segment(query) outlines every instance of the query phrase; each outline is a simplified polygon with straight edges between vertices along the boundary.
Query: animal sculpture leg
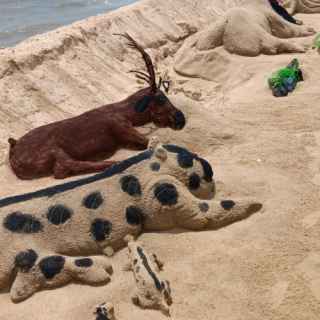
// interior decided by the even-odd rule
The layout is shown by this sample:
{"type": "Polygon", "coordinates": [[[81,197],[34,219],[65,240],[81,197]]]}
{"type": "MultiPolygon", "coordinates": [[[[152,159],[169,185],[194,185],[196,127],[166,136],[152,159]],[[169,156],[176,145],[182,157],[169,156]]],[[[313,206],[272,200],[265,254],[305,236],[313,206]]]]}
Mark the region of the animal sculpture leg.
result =
{"type": "Polygon", "coordinates": [[[134,128],[130,126],[126,127],[119,127],[115,129],[117,134],[118,140],[122,147],[134,150],[144,150],[148,148],[149,140],[143,135],[134,128]]]}
{"type": "Polygon", "coordinates": [[[241,46],[248,56],[250,51],[252,56],[258,55],[260,53],[271,55],[282,53],[303,53],[308,49],[303,45],[288,39],[284,39],[278,38],[265,32],[264,37],[257,42],[255,46],[251,46],[251,48],[246,44],[242,42],[241,46]]]}
{"type": "Polygon", "coordinates": [[[92,173],[102,171],[108,168],[117,163],[116,161],[96,161],[98,162],[90,161],[81,161],[72,159],[68,154],[61,149],[60,149],[55,152],[54,176],[57,179],[61,179],[72,176],[82,174],[92,173]]]}
{"type": "Polygon", "coordinates": [[[272,29],[272,33],[273,35],[281,38],[285,38],[302,37],[310,36],[316,33],[316,32],[312,27],[302,26],[297,25],[289,22],[283,19],[275,13],[271,12],[272,13],[268,15],[269,22],[272,29]]]}
{"type": "Polygon", "coordinates": [[[300,44],[288,39],[283,39],[275,38],[274,41],[274,45],[269,47],[268,49],[265,49],[265,52],[266,54],[269,48],[272,52],[273,49],[275,51],[271,53],[273,54],[286,53],[302,53],[306,52],[307,48],[307,47],[301,44],[300,44]]]}
{"type": "Polygon", "coordinates": [[[14,302],[19,302],[26,299],[38,291],[48,288],[52,288],[61,286],[73,281],[78,281],[84,283],[97,285],[110,282],[110,274],[112,274],[112,267],[109,263],[107,258],[99,256],[87,257],[71,257],[52,254],[38,257],[34,250],[28,250],[19,254],[16,259],[15,263],[17,270],[16,276],[10,291],[11,297],[14,302]]]}
{"type": "Polygon", "coordinates": [[[137,306],[143,309],[155,309],[159,308],[165,315],[169,315],[170,314],[170,310],[168,306],[164,303],[154,303],[156,302],[152,299],[148,299],[145,297],[140,295],[138,291],[134,291],[134,292],[131,297],[132,302],[137,306]]]}
{"type": "Polygon", "coordinates": [[[164,263],[159,259],[157,255],[153,253],[151,256],[151,258],[156,266],[157,266],[159,272],[160,271],[163,269],[164,263]]]}
{"type": "Polygon", "coordinates": [[[151,308],[153,305],[153,301],[150,301],[146,299],[141,298],[139,295],[138,291],[134,291],[131,297],[132,302],[137,306],[141,307],[142,308],[151,308]]]}

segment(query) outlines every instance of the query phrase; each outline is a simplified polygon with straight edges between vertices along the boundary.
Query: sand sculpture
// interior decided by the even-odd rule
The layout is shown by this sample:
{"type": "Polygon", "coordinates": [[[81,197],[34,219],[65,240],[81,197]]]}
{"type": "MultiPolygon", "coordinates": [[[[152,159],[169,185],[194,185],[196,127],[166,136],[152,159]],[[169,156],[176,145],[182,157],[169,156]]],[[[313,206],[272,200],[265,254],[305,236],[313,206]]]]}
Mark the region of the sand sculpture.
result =
{"type": "Polygon", "coordinates": [[[320,0],[286,0],[285,2],[284,0],[285,6],[290,14],[301,13],[320,13],[320,0]]]}
{"type": "Polygon", "coordinates": [[[114,308],[112,303],[108,302],[109,303],[103,303],[97,306],[95,311],[94,313],[96,316],[95,320],[116,320],[114,312],[114,308]]]}
{"type": "Polygon", "coordinates": [[[126,269],[133,272],[136,285],[136,290],[133,295],[132,298],[133,303],[142,308],[157,309],[161,310],[166,315],[170,315],[170,310],[169,308],[172,303],[171,290],[169,281],[161,279],[159,272],[163,269],[163,264],[154,253],[150,254],[143,248],[142,244],[134,240],[133,236],[127,236],[129,262],[126,269]]]}
{"type": "Polygon", "coordinates": [[[107,257],[99,256],[85,256],[105,253],[110,256],[116,250],[125,245],[125,237],[129,235],[137,236],[144,230],[166,230],[176,227],[192,230],[215,229],[247,217],[261,208],[261,204],[246,199],[217,201],[213,200],[205,200],[213,197],[215,187],[212,168],[207,161],[179,146],[158,144],[157,139],[152,139],[148,150],[115,165],[101,173],[34,192],[2,199],[0,201],[1,230],[0,235],[0,288],[8,287],[13,278],[10,291],[13,302],[22,301],[41,289],[58,287],[72,281],[77,281],[89,284],[103,284],[109,282],[112,268],[107,257]]]}
{"type": "Polygon", "coordinates": [[[298,82],[304,80],[303,77],[302,71],[299,66],[299,63],[297,59],[293,59],[287,66],[278,70],[271,75],[268,79],[269,88],[271,89],[274,96],[279,97],[287,96],[289,92],[292,92],[295,88],[298,82]]]}
{"type": "Polygon", "coordinates": [[[175,108],[160,88],[162,79],[157,85],[155,73],[151,58],[139,44],[126,33],[124,37],[128,40],[128,45],[139,52],[142,56],[148,70],[148,74],[138,70],[133,70],[137,77],[147,82],[149,86],[136,92],[125,100],[98,108],[75,117],[40,127],[32,130],[17,141],[12,138],[8,140],[10,145],[9,160],[14,173],[21,179],[32,179],[53,174],[55,178],[60,179],[74,175],[101,171],[113,165],[115,161],[101,161],[114,154],[120,148],[127,148],[137,150],[147,149],[148,139],[137,131],[134,127],[140,126],[152,122],[159,127],[169,127],[180,131],[185,125],[185,117],[181,111],[175,108]]]}
{"type": "Polygon", "coordinates": [[[320,34],[318,34],[313,41],[313,49],[317,49],[318,53],[320,53],[320,34]]]}
{"type": "MultiPolygon", "coordinates": [[[[298,26],[288,22],[272,10],[271,6],[266,1],[267,5],[260,5],[255,3],[229,9],[224,16],[201,31],[189,37],[176,54],[174,64],[174,70],[178,73],[185,76],[199,76],[199,65],[203,64],[208,65],[213,61],[219,57],[221,63],[227,59],[225,54],[214,50],[221,46],[230,53],[245,56],[257,56],[261,54],[300,53],[305,52],[307,48],[303,45],[290,38],[309,36],[315,34],[314,29],[304,26],[298,26]]],[[[220,67],[218,65],[214,65],[215,69],[220,67]]]]}

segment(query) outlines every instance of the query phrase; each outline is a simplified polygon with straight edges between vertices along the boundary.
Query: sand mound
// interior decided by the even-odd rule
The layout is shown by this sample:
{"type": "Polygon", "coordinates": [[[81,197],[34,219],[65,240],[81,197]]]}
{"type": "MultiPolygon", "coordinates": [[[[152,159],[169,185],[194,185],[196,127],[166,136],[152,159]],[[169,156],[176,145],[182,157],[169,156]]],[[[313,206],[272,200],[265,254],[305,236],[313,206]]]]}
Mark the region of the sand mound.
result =
{"type": "MultiPolygon", "coordinates": [[[[124,46],[112,33],[127,31],[141,41],[156,60],[159,73],[167,71],[173,82],[170,100],[187,113],[189,122],[184,131],[155,130],[162,140],[184,145],[207,158],[214,167],[219,197],[253,197],[264,203],[264,210],[244,221],[213,232],[189,232],[153,233],[142,235],[141,240],[146,248],[155,253],[165,262],[164,277],[171,282],[173,300],[172,319],[281,320],[293,319],[318,320],[320,309],[319,287],[320,239],[319,201],[320,183],[319,161],[320,153],[319,90],[320,72],[318,67],[320,56],[313,50],[298,54],[264,55],[249,57],[232,54],[223,46],[202,51],[193,47],[184,57],[179,50],[191,42],[193,33],[203,30],[223,17],[229,9],[242,2],[217,0],[176,0],[170,2],[147,0],[106,15],[90,19],[26,41],[15,48],[0,51],[0,144],[1,160],[5,162],[8,136],[18,137],[36,126],[83,112],[99,105],[121,99],[140,86],[127,72],[133,65],[141,63],[139,57],[124,46]],[[306,79],[286,98],[274,98],[267,86],[266,80],[270,72],[284,66],[296,56],[299,60],[306,79]],[[180,62],[177,57],[189,59],[190,66],[183,59],[185,69],[179,68],[179,75],[173,71],[180,62]]],[[[94,319],[94,307],[105,300],[114,303],[117,319],[166,319],[160,312],[140,310],[131,303],[130,298],[134,285],[132,274],[121,271],[127,256],[124,250],[111,259],[115,272],[111,284],[101,287],[93,287],[74,284],[55,290],[41,292],[21,304],[14,305],[6,291],[0,295],[0,319],[27,320],[85,320],[94,319]]],[[[53,184],[53,180],[48,178],[30,182],[20,182],[13,177],[4,164],[0,169],[0,195],[5,195],[34,190],[41,186],[53,184]]],[[[320,15],[301,15],[300,19],[320,30],[320,15]]],[[[311,38],[287,40],[303,46],[311,44],[311,38]]],[[[263,7],[262,0],[251,0],[248,4],[263,7]]],[[[145,133],[155,134],[154,127],[141,128],[145,133]]],[[[123,150],[116,156],[121,158],[132,153],[123,150]]]]}

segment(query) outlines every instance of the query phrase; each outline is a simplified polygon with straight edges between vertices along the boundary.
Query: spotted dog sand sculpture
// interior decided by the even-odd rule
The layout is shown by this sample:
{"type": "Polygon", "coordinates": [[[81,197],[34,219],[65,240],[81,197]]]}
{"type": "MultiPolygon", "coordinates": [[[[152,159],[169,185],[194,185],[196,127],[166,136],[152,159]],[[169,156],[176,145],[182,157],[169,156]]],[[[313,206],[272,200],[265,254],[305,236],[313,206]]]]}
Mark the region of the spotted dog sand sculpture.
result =
{"type": "Polygon", "coordinates": [[[111,267],[106,257],[97,256],[87,257],[85,255],[109,254],[125,245],[124,237],[128,235],[137,235],[144,230],[166,230],[176,227],[180,227],[192,230],[198,230],[221,227],[227,224],[247,217],[261,208],[261,204],[249,200],[225,201],[203,200],[196,197],[200,195],[207,198],[212,197],[214,190],[213,172],[209,162],[179,146],[157,144],[157,140],[151,140],[150,146],[146,151],[125,160],[101,173],[26,194],[0,199],[0,217],[1,221],[0,240],[0,289],[8,286],[13,278],[10,292],[13,301],[20,301],[27,298],[37,291],[62,285],[74,280],[89,284],[103,284],[110,280],[111,267]]]}
{"type": "Polygon", "coordinates": [[[128,41],[128,46],[139,52],[144,60],[148,73],[137,70],[132,70],[138,78],[148,83],[148,87],[140,90],[119,102],[103,106],[84,113],[78,116],[53,123],[33,129],[18,140],[11,138],[8,141],[10,145],[9,159],[12,170],[20,179],[32,179],[54,174],[54,178],[61,179],[75,175],[100,171],[104,170],[114,164],[114,161],[103,160],[111,156],[120,148],[127,148],[135,150],[145,150],[148,145],[148,139],[134,128],[152,122],[159,127],[169,127],[175,130],[180,130],[184,127],[186,122],[184,114],[173,105],[161,89],[162,79],[157,84],[154,68],[151,58],[142,47],[131,37],[127,34],[122,34],[128,41]]]}
{"type": "Polygon", "coordinates": [[[161,280],[159,273],[162,270],[163,264],[154,253],[149,255],[143,247],[141,243],[135,241],[132,236],[127,236],[129,259],[130,261],[126,269],[133,272],[136,284],[136,290],[132,298],[133,303],[143,308],[160,309],[164,314],[169,315],[170,311],[169,307],[172,303],[171,290],[169,282],[166,280],[161,280]]]}
{"type": "Polygon", "coordinates": [[[320,0],[286,0],[285,2],[284,0],[284,5],[287,9],[287,10],[290,14],[301,13],[320,13],[320,0]]]}
{"type": "MultiPolygon", "coordinates": [[[[300,44],[289,38],[309,36],[315,33],[314,29],[303,26],[297,26],[286,21],[273,10],[266,0],[264,5],[259,5],[255,3],[229,9],[224,16],[201,31],[191,36],[185,42],[176,54],[175,59],[174,68],[177,73],[187,76],[199,76],[199,65],[204,65],[203,68],[211,68],[210,62],[218,57],[221,64],[225,63],[227,59],[226,54],[214,51],[214,49],[223,46],[225,50],[231,53],[244,56],[256,56],[260,54],[301,53],[306,51],[306,47],[300,44]]],[[[213,69],[219,68],[218,63],[215,63],[213,69]]]]}
{"type": "Polygon", "coordinates": [[[114,312],[114,308],[112,303],[102,303],[96,307],[96,309],[94,313],[96,315],[96,319],[94,320],[116,320],[114,312]]]}

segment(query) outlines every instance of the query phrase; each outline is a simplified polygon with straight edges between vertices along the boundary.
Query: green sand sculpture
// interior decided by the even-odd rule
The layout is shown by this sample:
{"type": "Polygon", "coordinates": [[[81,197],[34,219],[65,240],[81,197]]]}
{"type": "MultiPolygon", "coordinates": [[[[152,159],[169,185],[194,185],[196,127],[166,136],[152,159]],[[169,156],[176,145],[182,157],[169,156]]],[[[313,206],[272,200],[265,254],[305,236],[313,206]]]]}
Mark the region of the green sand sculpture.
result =
{"type": "Polygon", "coordinates": [[[299,67],[299,63],[297,59],[293,59],[290,64],[286,68],[282,68],[275,72],[269,77],[268,82],[270,88],[272,92],[275,97],[280,97],[287,96],[289,92],[293,91],[299,81],[303,81],[303,77],[301,69],[299,67]]]}

